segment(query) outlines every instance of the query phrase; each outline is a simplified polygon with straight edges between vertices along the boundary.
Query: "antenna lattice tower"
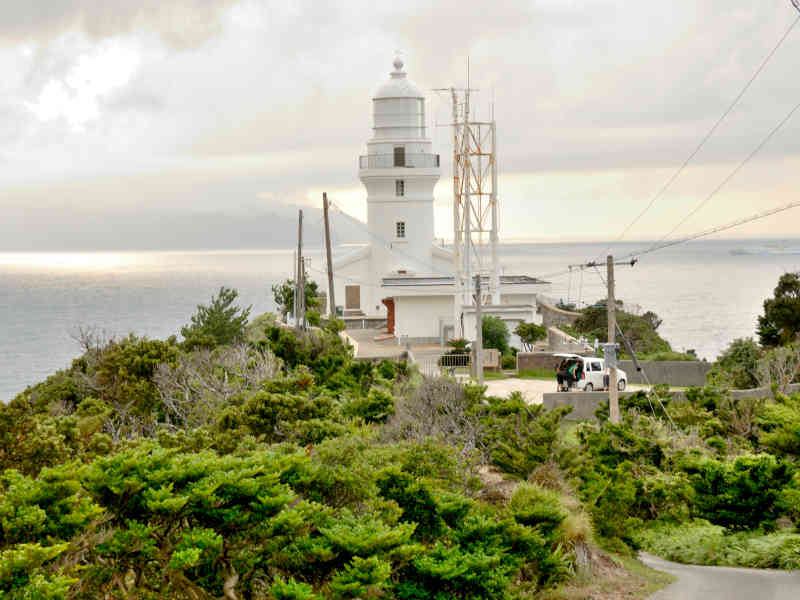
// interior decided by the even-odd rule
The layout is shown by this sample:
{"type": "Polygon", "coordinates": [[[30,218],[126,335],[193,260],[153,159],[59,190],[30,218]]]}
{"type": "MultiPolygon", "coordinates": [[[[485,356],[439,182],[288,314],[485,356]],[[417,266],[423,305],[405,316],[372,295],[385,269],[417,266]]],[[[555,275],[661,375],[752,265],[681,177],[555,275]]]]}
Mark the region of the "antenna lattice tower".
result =
{"type": "Polygon", "coordinates": [[[481,302],[488,304],[500,304],[499,268],[497,256],[498,228],[496,140],[496,127],[494,119],[484,122],[470,120],[470,89],[460,90],[450,87],[453,115],[453,188],[454,245],[456,266],[455,317],[457,337],[465,337],[461,327],[461,314],[464,307],[474,304],[472,279],[477,274],[488,279],[488,286],[481,286],[486,292],[481,302]],[[463,101],[459,97],[459,92],[463,93],[463,101]]]}

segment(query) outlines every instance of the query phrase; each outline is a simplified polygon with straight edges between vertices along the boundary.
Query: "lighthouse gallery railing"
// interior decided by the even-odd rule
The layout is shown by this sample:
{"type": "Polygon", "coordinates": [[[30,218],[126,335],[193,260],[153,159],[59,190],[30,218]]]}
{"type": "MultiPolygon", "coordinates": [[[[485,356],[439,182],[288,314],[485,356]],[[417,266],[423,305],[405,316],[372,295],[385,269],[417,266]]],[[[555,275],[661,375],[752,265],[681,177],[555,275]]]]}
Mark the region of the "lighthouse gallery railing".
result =
{"type": "Polygon", "coordinates": [[[390,168],[400,167],[405,168],[438,168],[440,165],[440,158],[438,154],[415,153],[406,153],[402,155],[392,154],[383,154],[363,155],[359,157],[359,169],[390,168]]]}

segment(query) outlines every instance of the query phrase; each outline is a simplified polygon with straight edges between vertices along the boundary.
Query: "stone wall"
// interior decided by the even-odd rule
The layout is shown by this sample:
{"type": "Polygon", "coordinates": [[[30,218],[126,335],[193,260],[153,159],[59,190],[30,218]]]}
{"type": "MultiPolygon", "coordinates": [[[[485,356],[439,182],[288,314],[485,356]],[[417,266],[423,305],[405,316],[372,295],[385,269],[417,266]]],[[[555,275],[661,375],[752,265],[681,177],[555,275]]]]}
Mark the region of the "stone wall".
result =
{"type": "MultiPolygon", "coordinates": [[[[696,386],[704,386],[706,381],[706,374],[711,369],[712,363],[703,361],[639,361],[651,384],[666,384],[683,387],[696,386]]],[[[636,371],[632,360],[619,360],[618,367],[625,371],[628,377],[628,383],[643,384],[647,383],[642,373],[636,371]]]]}
{"type": "Polygon", "coordinates": [[[580,315],[580,313],[560,309],[537,298],[536,302],[537,306],[537,314],[541,314],[543,319],[542,325],[546,327],[555,326],[563,324],[571,325],[580,315]]]}
{"type": "MultiPolygon", "coordinates": [[[[573,411],[566,416],[566,420],[595,420],[594,414],[601,402],[608,402],[608,392],[557,392],[557,393],[543,393],[543,407],[550,409],[563,406],[574,406],[573,411]]],[[[770,388],[758,388],[749,390],[733,390],[729,393],[734,399],[749,398],[771,398],[772,394],[770,388]]],[[[687,400],[686,392],[676,391],[669,394],[674,401],[687,400]]],[[[800,393],[800,384],[791,384],[787,390],[788,393],[800,393]]],[[[619,397],[624,397],[636,392],[622,392],[619,397]]]]}
{"type": "Polygon", "coordinates": [[[531,353],[518,352],[516,356],[516,363],[518,371],[534,369],[548,369],[555,370],[560,359],[556,357],[550,352],[529,352],[531,353]]]}

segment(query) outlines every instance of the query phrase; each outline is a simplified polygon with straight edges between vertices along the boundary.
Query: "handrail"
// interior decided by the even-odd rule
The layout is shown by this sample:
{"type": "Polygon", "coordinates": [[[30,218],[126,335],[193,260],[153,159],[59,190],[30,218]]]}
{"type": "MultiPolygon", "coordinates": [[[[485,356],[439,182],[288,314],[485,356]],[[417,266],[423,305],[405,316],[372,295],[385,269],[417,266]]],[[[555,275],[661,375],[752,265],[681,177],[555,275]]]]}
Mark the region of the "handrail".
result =
{"type": "Polygon", "coordinates": [[[440,158],[438,154],[418,153],[407,153],[403,155],[387,154],[377,154],[363,155],[359,157],[359,169],[387,168],[438,168],[440,165],[440,158]]]}

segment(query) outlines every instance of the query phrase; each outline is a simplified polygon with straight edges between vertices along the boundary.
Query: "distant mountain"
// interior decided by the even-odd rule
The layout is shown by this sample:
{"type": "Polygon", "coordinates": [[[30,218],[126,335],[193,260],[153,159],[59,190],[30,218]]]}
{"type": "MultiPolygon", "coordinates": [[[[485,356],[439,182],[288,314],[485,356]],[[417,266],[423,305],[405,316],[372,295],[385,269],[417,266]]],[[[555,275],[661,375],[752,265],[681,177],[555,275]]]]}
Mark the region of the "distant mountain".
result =
{"type": "MultiPolygon", "coordinates": [[[[297,207],[282,207],[278,210],[228,213],[222,212],[172,213],[154,214],[150,212],[105,214],[99,213],[74,214],[60,219],[54,216],[52,223],[40,215],[29,221],[23,218],[0,220],[0,250],[13,251],[82,250],[150,250],[284,248],[293,247],[297,242],[297,207]]],[[[367,242],[369,237],[365,230],[351,220],[336,213],[331,213],[332,238],[335,244],[367,242]]],[[[321,208],[304,207],[304,244],[309,247],[321,246],[325,243],[321,208]]]]}

